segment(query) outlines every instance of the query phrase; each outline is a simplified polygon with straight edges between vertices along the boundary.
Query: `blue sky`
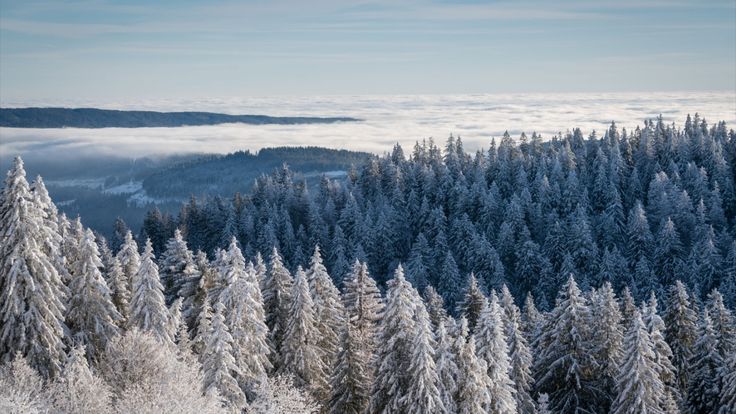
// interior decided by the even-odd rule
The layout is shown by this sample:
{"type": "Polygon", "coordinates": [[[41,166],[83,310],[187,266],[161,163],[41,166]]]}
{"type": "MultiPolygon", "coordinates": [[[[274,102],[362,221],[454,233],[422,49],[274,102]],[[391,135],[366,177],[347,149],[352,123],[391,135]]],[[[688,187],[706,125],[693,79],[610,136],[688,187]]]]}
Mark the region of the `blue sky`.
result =
{"type": "Polygon", "coordinates": [[[68,99],[115,100],[275,95],[480,93],[537,92],[664,91],[700,90],[733,91],[736,87],[736,4],[733,0],[491,1],[398,0],[356,1],[349,0],[287,1],[132,1],[86,0],[66,1],[0,0],[0,102],[68,99]]]}

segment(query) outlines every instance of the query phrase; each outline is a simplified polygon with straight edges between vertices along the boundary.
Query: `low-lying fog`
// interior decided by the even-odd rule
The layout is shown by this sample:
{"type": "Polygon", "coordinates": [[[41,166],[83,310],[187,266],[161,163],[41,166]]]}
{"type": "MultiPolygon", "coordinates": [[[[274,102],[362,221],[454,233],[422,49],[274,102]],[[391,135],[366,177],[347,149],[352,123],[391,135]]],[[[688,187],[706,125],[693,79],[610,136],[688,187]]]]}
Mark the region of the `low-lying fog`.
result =
{"type": "Polygon", "coordinates": [[[257,150],[265,146],[311,145],[367,151],[379,154],[389,150],[396,141],[408,148],[417,140],[430,137],[442,143],[450,133],[461,136],[468,151],[487,146],[492,136],[500,137],[506,129],[516,138],[523,130],[528,134],[535,130],[546,138],[574,127],[580,127],[586,135],[595,130],[602,133],[614,119],[620,127],[634,128],[644,120],[662,114],[665,120],[681,126],[687,113],[699,112],[711,123],[724,119],[732,127],[736,122],[736,94],[732,92],[678,93],[554,94],[493,95],[336,96],[209,99],[197,101],[115,102],[4,102],[3,107],[34,106],[58,106],[171,111],[193,110],[240,114],[263,114],[277,116],[301,115],[306,116],[353,116],[364,120],[354,123],[304,125],[250,125],[234,124],[177,128],[35,129],[0,128],[0,151],[4,158],[12,154],[33,152],[36,157],[61,157],[81,155],[105,154],[136,157],[147,155],[208,152],[225,153],[243,149],[257,150]]]}

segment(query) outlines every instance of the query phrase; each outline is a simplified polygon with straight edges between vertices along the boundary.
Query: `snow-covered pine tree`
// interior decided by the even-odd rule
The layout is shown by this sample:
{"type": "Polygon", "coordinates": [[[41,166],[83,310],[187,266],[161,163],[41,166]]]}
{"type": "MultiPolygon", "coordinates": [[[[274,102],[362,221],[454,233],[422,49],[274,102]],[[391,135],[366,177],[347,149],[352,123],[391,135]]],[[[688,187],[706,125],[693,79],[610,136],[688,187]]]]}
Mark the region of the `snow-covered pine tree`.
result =
{"type": "MultiPolygon", "coordinates": [[[[504,322],[508,346],[508,351],[510,359],[510,367],[509,376],[514,385],[514,395],[518,412],[522,414],[534,414],[535,410],[535,405],[533,397],[531,395],[531,389],[534,382],[531,371],[533,364],[532,356],[527,342],[521,330],[520,323],[521,323],[519,311],[513,303],[511,303],[513,311],[506,313],[504,322]]],[[[506,289],[504,295],[505,298],[509,290],[506,289]]],[[[504,306],[508,306],[507,302],[504,306]]]]}
{"type": "Polygon", "coordinates": [[[713,323],[713,330],[718,342],[718,352],[725,361],[732,353],[736,352],[736,320],[732,314],[732,311],[725,306],[723,296],[716,288],[708,294],[707,307],[713,323]]]}
{"type": "Polygon", "coordinates": [[[457,413],[457,408],[455,398],[458,388],[458,380],[460,374],[457,361],[458,357],[453,351],[453,339],[448,333],[446,328],[444,319],[440,319],[436,329],[436,334],[437,340],[435,354],[435,365],[439,380],[438,384],[438,388],[443,407],[447,413],[457,413]]]}
{"type": "Polygon", "coordinates": [[[208,290],[211,286],[215,277],[215,270],[211,267],[206,255],[203,251],[198,251],[194,257],[194,262],[198,272],[198,278],[188,278],[179,291],[179,296],[183,298],[182,307],[182,316],[189,331],[191,337],[197,333],[199,316],[208,298],[208,290]]]}
{"type": "Polygon", "coordinates": [[[664,386],[661,382],[650,337],[646,327],[638,311],[634,315],[632,324],[627,332],[624,347],[624,358],[622,362],[616,379],[617,387],[617,395],[612,405],[611,412],[615,414],[663,413],[660,402],[664,392],[664,386]]]}
{"type": "Polygon", "coordinates": [[[362,339],[350,322],[346,320],[342,336],[341,350],[338,355],[337,365],[330,379],[331,396],[329,403],[329,414],[363,414],[367,408],[370,396],[371,380],[369,355],[362,347],[362,339]]]}
{"type": "Polygon", "coordinates": [[[133,284],[133,280],[137,274],[141,262],[141,258],[138,250],[138,246],[132,235],[132,231],[128,231],[125,235],[125,238],[116,256],[118,259],[123,270],[123,272],[128,288],[132,296],[133,284]]]}
{"type": "Polygon", "coordinates": [[[196,334],[192,342],[192,347],[196,355],[198,355],[200,363],[202,362],[205,355],[208,337],[211,326],[212,314],[212,307],[209,299],[206,299],[199,314],[197,320],[196,334]]]}
{"type": "Polygon", "coordinates": [[[224,405],[235,412],[239,412],[246,407],[246,398],[235,377],[239,374],[239,368],[232,354],[233,339],[228,330],[224,317],[225,309],[222,303],[215,304],[215,312],[212,319],[205,350],[202,355],[202,361],[204,377],[203,389],[205,395],[216,391],[223,399],[224,405]]]}
{"type": "Polygon", "coordinates": [[[634,205],[629,213],[626,225],[627,243],[626,253],[630,263],[637,263],[640,257],[647,257],[652,252],[653,242],[653,237],[650,230],[646,214],[640,201],[636,200],[634,205]]]}
{"type": "Polygon", "coordinates": [[[181,313],[182,305],[182,298],[178,298],[168,307],[168,324],[169,334],[172,339],[174,343],[178,343],[177,337],[180,327],[183,323],[182,312],[181,313]]]}
{"type": "Polygon", "coordinates": [[[684,284],[679,280],[669,288],[669,296],[664,317],[665,327],[665,338],[673,353],[672,362],[676,369],[678,387],[683,398],[686,398],[687,385],[689,380],[689,364],[693,354],[693,349],[697,336],[697,315],[690,303],[690,299],[684,284]]]}
{"type": "Polygon", "coordinates": [[[616,398],[616,379],[619,374],[619,366],[622,361],[624,332],[622,324],[622,316],[618,302],[610,282],[604,282],[600,289],[594,292],[591,302],[591,328],[595,334],[591,337],[594,356],[598,364],[598,369],[596,375],[601,390],[605,395],[599,402],[600,411],[608,411],[611,403],[616,398]]]}
{"type": "Polygon", "coordinates": [[[535,345],[536,355],[534,371],[538,392],[550,394],[551,410],[563,412],[578,412],[588,410],[593,410],[598,399],[597,388],[592,374],[598,365],[592,356],[592,346],[590,340],[590,309],[571,275],[559,291],[556,307],[547,316],[545,324],[535,345]]]}
{"type": "Polygon", "coordinates": [[[411,285],[404,277],[403,269],[399,264],[392,279],[387,282],[386,306],[381,323],[377,354],[378,367],[373,386],[369,412],[402,413],[402,396],[407,394],[411,385],[409,382],[408,371],[412,350],[412,334],[415,330],[416,326],[414,315],[417,300],[415,291],[411,285]]]}
{"type": "Polygon", "coordinates": [[[105,349],[108,341],[120,331],[116,324],[122,318],[112,302],[109,289],[100,271],[102,266],[94,234],[88,228],[80,245],[80,259],[75,263],[75,267],[69,288],[70,295],[66,317],[66,321],[71,335],[75,342],[86,347],[88,359],[95,361],[101,352],[105,349]]]}
{"type": "Polygon", "coordinates": [[[81,260],[81,256],[79,248],[83,238],[85,230],[79,215],[76,219],[70,222],[64,222],[60,227],[62,238],[60,246],[66,268],[66,272],[62,274],[65,285],[69,284],[74,273],[77,262],[81,260]]]}
{"type": "Polygon", "coordinates": [[[730,414],[736,411],[736,353],[732,353],[726,361],[721,371],[721,383],[720,408],[717,414],[730,414]]]}
{"type": "Polygon", "coordinates": [[[230,258],[226,272],[229,283],[220,294],[220,302],[225,308],[225,322],[233,339],[232,352],[239,370],[237,377],[238,382],[251,402],[256,396],[256,390],[260,388],[266,379],[266,373],[271,367],[268,357],[270,350],[268,343],[268,329],[265,323],[265,315],[261,296],[253,265],[249,263],[246,269],[245,260],[233,237],[228,253],[230,258]]]}
{"type": "Polygon", "coordinates": [[[491,413],[492,401],[491,391],[492,387],[491,380],[488,376],[487,366],[484,360],[476,355],[475,341],[471,340],[461,344],[461,351],[458,357],[458,388],[456,396],[457,414],[482,414],[491,413]]]}
{"type": "Polygon", "coordinates": [[[708,310],[705,309],[699,323],[697,339],[692,349],[692,356],[689,363],[689,370],[687,394],[687,405],[690,413],[712,413],[719,409],[721,389],[721,379],[718,371],[724,368],[724,362],[718,350],[718,342],[708,310]]]}
{"type": "Polygon", "coordinates": [[[0,361],[9,362],[17,352],[24,356],[32,367],[38,370],[45,377],[52,377],[59,373],[65,354],[62,340],[65,328],[63,320],[65,296],[64,286],[53,259],[41,247],[49,241],[60,242],[58,234],[45,225],[46,214],[29,189],[22,160],[16,156],[13,166],[8,173],[0,198],[0,234],[2,238],[0,245],[0,338],[0,361]]]}
{"type": "Polygon", "coordinates": [[[173,345],[175,340],[170,336],[169,321],[169,313],[166,307],[161,284],[151,242],[147,240],[138,271],[133,279],[133,287],[128,324],[129,328],[135,327],[151,334],[164,344],[173,345]]]}
{"type": "Polygon", "coordinates": [[[180,230],[178,228],[173,235],[175,236],[167,241],[165,250],[161,255],[160,264],[159,262],[161,283],[164,287],[164,294],[167,305],[171,305],[182,292],[182,287],[191,284],[192,281],[199,280],[200,274],[194,262],[194,258],[193,253],[189,250],[180,230]]]}
{"type": "Polygon", "coordinates": [[[229,265],[230,257],[226,249],[217,248],[214,253],[215,259],[210,263],[213,270],[213,279],[211,285],[207,290],[208,298],[212,303],[216,303],[219,299],[221,293],[229,283],[227,272],[229,265]]]}
{"type": "Polygon", "coordinates": [[[662,285],[667,286],[674,282],[673,277],[675,276],[681,261],[682,244],[674,223],[669,216],[661,226],[656,238],[656,245],[653,254],[653,259],[655,272],[661,277],[660,281],[662,285]]]}
{"type": "Polygon", "coordinates": [[[320,333],[318,328],[314,306],[309,290],[308,282],[304,272],[300,266],[296,273],[292,293],[292,300],[288,322],[284,334],[284,341],[282,345],[282,361],[281,372],[294,375],[296,386],[307,387],[319,401],[326,401],[329,397],[328,370],[324,363],[318,343],[320,333]]]}
{"type": "Polygon", "coordinates": [[[356,260],[351,271],[344,281],[344,288],[343,301],[347,316],[351,323],[366,355],[369,360],[370,367],[366,372],[372,380],[373,363],[381,318],[384,308],[384,304],[379,290],[374,280],[370,275],[366,264],[356,260]]]}
{"type": "Polygon", "coordinates": [[[314,306],[317,327],[319,331],[318,344],[325,367],[330,370],[334,367],[339,348],[341,327],[345,316],[345,310],[339,293],[325,267],[320,253],[319,246],[315,247],[310,263],[310,267],[306,273],[314,306]]]}
{"type": "MultiPolygon", "coordinates": [[[[182,360],[195,360],[193,353],[193,343],[190,337],[189,330],[185,322],[182,317],[179,322],[175,338],[179,357],[182,360]]],[[[176,301],[174,305],[176,305],[176,301]]]]}
{"type": "Polygon", "coordinates": [[[428,314],[424,305],[421,301],[417,301],[415,311],[415,331],[413,332],[411,358],[408,367],[408,378],[409,382],[408,393],[403,396],[402,400],[403,412],[434,413],[441,413],[446,412],[438,387],[439,380],[434,359],[434,351],[435,343],[428,314]]]}
{"type": "Polygon", "coordinates": [[[653,291],[642,315],[643,319],[646,324],[652,343],[652,348],[655,358],[655,363],[659,373],[660,379],[664,385],[664,389],[661,403],[661,407],[666,414],[674,414],[679,413],[679,407],[680,395],[675,374],[676,370],[672,363],[673,354],[664,337],[665,325],[662,319],[657,312],[657,301],[656,296],[653,291]]]}
{"type": "Polygon", "coordinates": [[[261,285],[262,286],[266,276],[268,270],[262,255],[261,255],[260,251],[257,251],[254,260],[254,269],[255,271],[254,276],[258,285],[259,289],[262,291],[261,285]]]}
{"type": "Polygon", "coordinates": [[[121,316],[118,326],[123,327],[127,326],[127,322],[129,315],[131,294],[129,288],[128,280],[118,259],[115,256],[108,274],[108,288],[110,289],[111,299],[117,310],[121,316]]]}
{"type": "Polygon", "coordinates": [[[634,298],[628,286],[625,286],[621,293],[621,305],[622,325],[625,331],[627,331],[631,324],[633,320],[634,315],[638,309],[634,298]]]}
{"type": "Polygon", "coordinates": [[[109,270],[112,266],[115,256],[110,249],[106,238],[98,233],[95,233],[95,238],[100,254],[100,258],[103,265],[102,271],[103,277],[109,286],[109,282],[107,274],[109,270]]]}
{"type": "Polygon", "coordinates": [[[468,278],[467,287],[462,299],[458,306],[458,313],[467,319],[470,332],[475,332],[477,322],[483,309],[487,305],[487,301],[486,297],[480,289],[476,278],[474,274],[471,272],[468,278]]]}
{"type": "Polygon", "coordinates": [[[509,373],[510,378],[514,382],[515,396],[517,407],[519,413],[528,413],[533,414],[535,409],[534,400],[531,395],[531,387],[533,383],[533,378],[531,372],[532,364],[532,357],[528,343],[521,329],[521,312],[507,286],[504,284],[501,288],[501,292],[500,305],[502,313],[502,319],[504,327],[504,332],[506,336],[511,367],[509,373]]]}
{"type": "Polygon", "coordinates": [[[511,364],[509,356],[506,334],[500,306],[495,292],[493,292],[490,300],[483,309],[479,318],[474,337],[476,344],[478,356],[486,362],[488,375],[490,382],[491,405],[487,408],[490,413],[517,413],[514,384],[509,375],[511,364]]]}
{"type": "Polygon", "coordinates": [[[440,323],[445,321],[448,317],[448,314],[444,306],[444,302],[442,298],[432,286],[428,285],[423,292],[424,300],[432,323],[433,329],[436,333],[440,323]]]}
{"type": "Polygon", "coordinates": [[[278,250],[274,247],[271,253],[269,267],[263,282],[262,289],[264,308],[266,316],[266,324],[269,330],[269,339],[274,351],[271,355],[271,362],[274,369],[278,371],[282,364],[282,350],[285,332],[289,319],[289,315],[292,299],[292,292],[293,280],[291,275],[284,265],[278,250]]]}
{"type": "Polygon", "coordinates": [[[733,241],[729,247],[723,265],[723,272],[719,289],[723,293],[725,302],[729,307],[736,308],[736,241],[733,241]]]}
{"type": "MultiPolygon", "coordinates": [[[[60,235],[58,211],[50,196],[41,176],[37,176],[34,182],[30,184],[30,189],[40,206],[42,210],[46,213],[44,219],[44,227],[48,229],[51,233],[60,235]]],[[[64,240],[52,237],[44,240],[43,250],[53,262],[60,276],[62,281],[69,281],[69,271],[65,265],[65,261],[61,249],[64,240]]]]}
{"type": "Polygon", "coordinates": [[[543,320],[543,315],[538,310],[535,305],[533,296],[530,291],[526,297],[521,319],[522,330],[529,344],[533,344],[539,333],[543,320]]]}
{"type": "Polygon", "coordinates": [[[449,249],[434,249],[439,252],[446,252],[444,259],[440,261],[441,265],[440,275],[437,282],[438,293],[442,296],[447,306],[451,313],[456,310],[458,301],[460,300],[461,293],[460,288],[462,281],[457,264],[452,254],[449,249]]]}

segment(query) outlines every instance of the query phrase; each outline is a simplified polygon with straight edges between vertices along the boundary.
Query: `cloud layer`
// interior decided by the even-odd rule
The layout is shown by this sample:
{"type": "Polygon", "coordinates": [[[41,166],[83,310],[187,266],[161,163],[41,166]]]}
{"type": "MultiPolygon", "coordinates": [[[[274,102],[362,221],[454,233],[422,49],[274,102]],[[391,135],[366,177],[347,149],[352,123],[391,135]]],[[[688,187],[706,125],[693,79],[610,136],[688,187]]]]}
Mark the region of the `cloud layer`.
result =
{"type": "Polygon", "coordinates": [[[61,102],[5,102],[3,106],[91,106],[113,109],[136,109],[170,111],[185,110],[208,111],[236,114],[263,114],[277,116],[350,116],[361,118],[364,122],[316,125],[248,125],[234,124],[180,128],[32,129],[0,128],[0,156],[33,152],[38,156],[63,157],[98,154],[137,157],[143,156],[194,153],[225,153],[237,150],[257,150],[264,147],[313,145],[367,151],[379,154],[388,151],[397,141],[407,150],[418,140],[431,137],[442,143],[449,134],[460,135],[469,151],[487,147],[491,138],[501,136],[507,129],[515,138],[523,131],[530,135],[533,130],[547,138],[575,127],[581,128],[586,135],[594,130],[603,132],[613,119],[621,127],[632,129],[644,121],[661,114],[666,121],[681,126],[687,114],[699,113],[712,123],[724,120],[732,127],[736,124],[736,92],[683,92],[676,93],[461,95],[353,96],[238,98],[209,99],[196,101],[100,102],[67,101],[61,102]]]}

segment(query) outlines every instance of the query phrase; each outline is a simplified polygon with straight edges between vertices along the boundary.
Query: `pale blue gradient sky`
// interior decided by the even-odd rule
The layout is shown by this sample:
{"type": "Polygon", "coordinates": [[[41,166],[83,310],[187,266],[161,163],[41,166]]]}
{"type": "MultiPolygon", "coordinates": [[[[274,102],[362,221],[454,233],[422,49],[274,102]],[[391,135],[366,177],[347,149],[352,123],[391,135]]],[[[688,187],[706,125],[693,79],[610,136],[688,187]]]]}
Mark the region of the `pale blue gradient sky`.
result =
{"type": "Polygon", "coordinates": [[[733,0],[489,1],[408,0],[224,1],[0,0],[0,102],[18,101],[80,99],[108,101],[163,98],[178,99],[214,96],[240,96],[342,94],[429,94],[462,93],[736,90],[736,4],[733,0]]]}

